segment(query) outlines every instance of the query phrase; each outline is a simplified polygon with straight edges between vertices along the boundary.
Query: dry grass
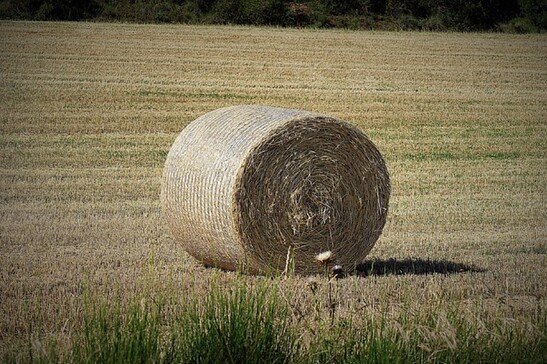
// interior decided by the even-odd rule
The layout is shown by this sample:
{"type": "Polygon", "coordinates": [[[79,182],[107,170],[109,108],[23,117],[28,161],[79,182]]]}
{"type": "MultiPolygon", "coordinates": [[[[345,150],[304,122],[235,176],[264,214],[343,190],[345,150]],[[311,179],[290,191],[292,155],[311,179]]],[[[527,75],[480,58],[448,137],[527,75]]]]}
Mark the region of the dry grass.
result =
{"type": "MultiPolygon", "coordinates": [[[[198,116],[222,106],[253,103],[316,111],[361,125],[386,158],[393,187],[387,226],[371,253],[384,270],[371,269],[370,277],[351,276],[336,282],[337,316],[372,317],[377,312],[414,312],[414,319],[433,313],[439,318],[436,330],[423,334],[433,348],[449,343],[441,314],[457,307],[474,326],[497,320],[534,331],[538,316],[547,309],[547,121],[547,36],[539,35],[396,33],[267,29],[263,28],[0,22],[0,352],[26,339],[28,331],[66,341],[81,325],[81,297],[84,286],[105,297],[130,297],[145,285],[159,291],[176,289],[183,295],[207,289],[213,272],[198,265],[170,238],[160,216],[159,199],[161,173],[167,151],[182,128],[198,116]]],[[[312,322],[315,310],[314,299],[303,277],[292,277],[281,282],[290,302],[312,322]]],[[[230,286],[237,275],[222,272],[219,279],[230,286]]],[[[396,318],[389,323],[397,329],[396,318]]]]}

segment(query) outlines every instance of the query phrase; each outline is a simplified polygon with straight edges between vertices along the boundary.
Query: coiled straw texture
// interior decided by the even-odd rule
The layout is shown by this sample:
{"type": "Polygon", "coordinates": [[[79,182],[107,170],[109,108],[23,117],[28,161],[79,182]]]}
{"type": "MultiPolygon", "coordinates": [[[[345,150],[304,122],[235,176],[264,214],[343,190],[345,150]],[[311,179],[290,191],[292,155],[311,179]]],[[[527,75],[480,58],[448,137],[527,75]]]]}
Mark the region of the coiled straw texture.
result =
{"type": "Polygon", "coordinates": [[[309,273],[318,272],[324,269],[315,259],[316,254],[332,250],[334,262],[349,270],[363,260],[379,237],[385,224],[390,193],[390,184],[387,168],[381,155],[372,142],[357,128],[346,122],[322,115],[303,111],[260,106],[234,106],[215,110],[196,119],[183,130],[174,143],[167,157],[163,178],[161,199],[163,212],[173,236],[187,252],[207,265],[233,270],[239,269],[252,273],[260,273],[282,271],[288,267],[298,272],[309,273]]]}

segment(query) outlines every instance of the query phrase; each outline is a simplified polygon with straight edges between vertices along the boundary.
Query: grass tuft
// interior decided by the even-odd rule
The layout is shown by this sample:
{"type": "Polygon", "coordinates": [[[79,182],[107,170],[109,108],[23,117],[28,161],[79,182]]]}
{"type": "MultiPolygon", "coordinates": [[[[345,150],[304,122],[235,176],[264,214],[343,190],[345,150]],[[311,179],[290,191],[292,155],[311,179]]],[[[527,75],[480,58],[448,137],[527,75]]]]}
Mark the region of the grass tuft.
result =
{"type": "Polygon", "coordinates": [[[72,345],[73,363],[134,363],[139,362],[146,363],[157,362],[161,355],[162,325],[162,305],[148,303],[143,298],[140,302],[136,300],[131,302],[127,308],[123,309],[119,303],[110,304],[105,302],[86,302],[83,329],[80,335],[76,335],[72,345]]]}
{"type": "Polygon", "coordinates": [[[213,286],[209,295],[201,305],[193,304],[187,306],[184,314],[179,316],[172,334],[173,338],[168,362],[200,363],[290,363],[295,360],[298,350],[298,342],[289,325],[287,311],[280,303],[276,294],[263,285],[253,290],[241,284],[232,289],[224,292],[219,286],[213,286]]]}

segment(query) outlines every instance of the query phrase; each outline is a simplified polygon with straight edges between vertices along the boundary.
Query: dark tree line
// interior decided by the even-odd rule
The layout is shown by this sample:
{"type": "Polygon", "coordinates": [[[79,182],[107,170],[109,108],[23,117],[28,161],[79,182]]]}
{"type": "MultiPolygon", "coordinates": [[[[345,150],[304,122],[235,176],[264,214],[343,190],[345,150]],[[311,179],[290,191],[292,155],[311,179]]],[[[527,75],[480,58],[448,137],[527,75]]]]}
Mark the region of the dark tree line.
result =
{"type": "Polygon", "coordinates": [[[547,0],[298,0],[294,1],[288,0],[0,0],[0,18],[8,19],[55,20],[81,21],[86,20],[117,21],[151,23],[188,23],[237,24],[312,27],[337,27],[361,29],[409,29],[475,31],[544,32],[547,28],[547,0]]]}

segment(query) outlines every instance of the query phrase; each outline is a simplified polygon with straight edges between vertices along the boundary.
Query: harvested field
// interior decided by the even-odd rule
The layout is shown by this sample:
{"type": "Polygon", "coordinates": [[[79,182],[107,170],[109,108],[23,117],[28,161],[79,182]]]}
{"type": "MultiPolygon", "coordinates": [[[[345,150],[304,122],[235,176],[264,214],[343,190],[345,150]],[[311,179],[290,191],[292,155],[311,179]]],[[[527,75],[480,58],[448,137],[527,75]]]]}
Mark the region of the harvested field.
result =
{"type": "MultiPolygon", "coordinates": [[[[392,190],[387,225],[359,273],[334,282],[337,318],[353,317],[357,326],[361,318],[383,316],[390,328],[421,329],[424,350],[454,350],[452,339],[442,335],[454,324],[442,318],[456,307],[463,320],[487,337],[498,337],[494,328],[521,329],[533,338],[545,337],[547,300],[547,35],[367,32],[206,26],[15,22],[0,22],[0,330],[0,356],[31,341],[38,349],[53,339],[62,348],[81,329],[85,292],[123,302],[141,294],[146,286],[152,296],[174,291],[182,297],[194,297],[208,291],[212,279],[228,287],[238,280],[250,285],[267,278],[243,276],[202,267],[173,241],[160,214],[160,184],[165,158],[175,138],[188,123],[211,110],[235,104],[258,104],[313,111],[351,122],[362,128],[382,153],[390,172],[392,190]],[[401,311],[413,313],[405,325],[398,318],[401,311]]],[[[304,342],[313,336],[308,328],[318,326],[312,292],[306,288],[306,277],[295,275],[279,281],[280,289],[297,312],[305,313],[294,325],[302,328],[304,342]]],[[[325,282],[319,285],[319,296],[328,289],[325,282]]]]}

